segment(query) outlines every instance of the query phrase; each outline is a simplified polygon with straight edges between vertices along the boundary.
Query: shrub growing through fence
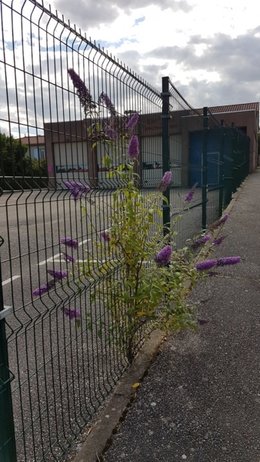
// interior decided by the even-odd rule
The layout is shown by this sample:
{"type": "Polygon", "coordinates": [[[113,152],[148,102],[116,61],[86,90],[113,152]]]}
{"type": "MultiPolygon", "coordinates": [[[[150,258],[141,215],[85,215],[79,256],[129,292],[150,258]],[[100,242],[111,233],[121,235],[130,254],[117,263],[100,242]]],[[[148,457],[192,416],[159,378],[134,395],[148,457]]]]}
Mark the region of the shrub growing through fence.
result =
{"type": "MultiPolygon", "coordinates": [[[[89,92],[80,78],[70,70],[69,72],[81,103],[84,107],[84,113],[93,116],[93,122],[90,126],[88,136],[92,138],[94,144],[98,138],[110,147],[102,160],[119,186],[113,194],[113,205],[108,229],[101,232],[97,237],[94,255],[89,255],[88,260],[77,264],[74,257],[68,253],[70,248],[77,249],[78,243],[74,237],[64,237],[60,242],[67,248],[64,253],[66,261],[78,266],[77,283],[80,291],[84,289],[84,280],[93,283],[92,297],[102,301],[103,306],[112,313],[112,323],[104,328],[112,340],[117,339],[118,346],[125,350],[129,362],[133,361],[137,335],[156,327],[168,332],[189,327],[195,327],[198,323],[195,311],[187,302],[187,295],[193,286],[209,269],[239,262],[240,257],[231,257],[205,260],[195,263],[199,249],[204,248],[205,256],[211,248],[221,243],[222,239],[216,240],[214,233],[228,219],[226,214],[211,229],[211,233],[205,233],[192,241],[185,248],[177,249],[174,243],[175,231],[169,228],[167,234],[163,236],[162,217],[162,205],[165,200],[164,193],[172,182],[172,172],[165,172],[156,192],[142,193],[138,187],[139,183],[138,169],[139,143],[135,128],[138,123],[138,114],[134,113],[129,118],[121,120],[109,97],[102,91],[98,103],[94,104],[89,92]],[[111,116],[104,122],[97,119],[100,104],[105,105],[111,116]],[[115,167],[111,156],[111,146],[118,147],[122,148],[115,167]],[[114,271],[120,267],[120,278],[114,278],[114,271]],[[106,260],[101,259],[105,254],[106,260]]],[[[73,198],[81,204],[81,199],[89,194],[90,187],[82,182],[68,180],[63,182],[73,198]]],[[[64,273],[58,274],[54,271],[47,271],[54,278],[33,292],[40,296],[68,275],[64,273]]],[[[75,307],[64,307],[64,315],[80,324],[80,311],[75,307]]],[[[194,188],[183,199],[183,207],[192,201],[194,188]]],[[[88,214],[87,208],[82,206],[84,214],[88,214]]]]}

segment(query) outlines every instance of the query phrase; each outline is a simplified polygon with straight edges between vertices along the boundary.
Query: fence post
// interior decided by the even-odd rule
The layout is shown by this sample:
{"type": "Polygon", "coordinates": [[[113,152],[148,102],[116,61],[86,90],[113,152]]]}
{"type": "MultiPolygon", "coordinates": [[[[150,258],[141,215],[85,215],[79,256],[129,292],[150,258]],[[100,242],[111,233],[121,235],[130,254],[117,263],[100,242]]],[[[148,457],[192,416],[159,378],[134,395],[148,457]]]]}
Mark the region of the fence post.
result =
{"type": "Polygon", "coordinates": [[[219,177],[219,203],[218,212],[219,218],[222,214],[223,209],[224,191],[224,169],[225,165],[224,164],[225,160],[224,157],[225,137],[225,129],[222,124],[221,127],[221,135],[220,156],[219,177]]]}
{"type": "Polygon", "coordinates": [[[207,227],[207,206],[208,176],[208,171],[207,173],[208,167],[208,157],[207,153],[208,149],[208,108],[204,106],[203,111],[203,135],[202,158],[202,229],[206,229],[207,227]]]}
{"type": "MultiPolygon", "coordinates": [[[[169,101],[170,97],[169,84],[169,77],[162,77],[162,160],[163,174],[170,169],[170,157],[169,134],[169,101]]],[[[166,200],[164,201],[163,206],[163,232],[165,237],[169,233],[170,225],[170,190],[168,187],[164,193],[163,193],[166,200]]]]}
{"type": "MultiPolygon", "coordinates": [[[[16,462],[16,449],[15,440],[14,425],[12,405],[11,388],[10,384],[11,380],[11,374],[9,370],[7,342],[6,338],[5,319],[7,309],[4,308],[3,299],[2,284],[1,261],[0,259],[0,414],[1,418],[0,427],[0,462],[16,462]]],[[[0,236],[0,246],[2,245],[3,241],[0,236]]]]}

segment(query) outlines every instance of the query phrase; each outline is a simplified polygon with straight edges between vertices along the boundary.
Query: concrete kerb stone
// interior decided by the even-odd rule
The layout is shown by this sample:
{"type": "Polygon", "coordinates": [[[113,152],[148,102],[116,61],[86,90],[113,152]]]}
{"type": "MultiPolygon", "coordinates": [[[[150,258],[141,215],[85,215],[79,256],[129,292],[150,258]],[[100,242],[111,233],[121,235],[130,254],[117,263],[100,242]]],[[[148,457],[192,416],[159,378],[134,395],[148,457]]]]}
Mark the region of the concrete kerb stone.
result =
{"type": "Polygon", "coordinates": [[[136,394],[136,389],[131,385],[142,382],[141,381],[158,351],[161,344],[165,337],[165,333],[158,330],[152,332],[132,364],[123,376],[113,392],[111,397],[96,419],[92,423],[91,428],[79,452],[73,460],[73,462],[96,462],[104,451],[131,401],[133,400],[136,394]]]}
{"type": "MultiPolygon", "coordinates": [[[[165,338],[165,333],[160,331],[154,331],[149,337],[141,350],[130,367],[125,373],[118,384],[115,388],[109,400],[96,419],[92,423],[85,440],[82,444],[81,448],[73,460],[73,462],[97,462],[107,446],[129,405],[136,395],[136,390],[131,385],[141,382],[150,365],[157,353],[161,344],[165,338]]],[[[232,196],[232,200],[224,211],[225,213],[229,214],[242,191],[247,180],[247,178],[232,196]]]]}

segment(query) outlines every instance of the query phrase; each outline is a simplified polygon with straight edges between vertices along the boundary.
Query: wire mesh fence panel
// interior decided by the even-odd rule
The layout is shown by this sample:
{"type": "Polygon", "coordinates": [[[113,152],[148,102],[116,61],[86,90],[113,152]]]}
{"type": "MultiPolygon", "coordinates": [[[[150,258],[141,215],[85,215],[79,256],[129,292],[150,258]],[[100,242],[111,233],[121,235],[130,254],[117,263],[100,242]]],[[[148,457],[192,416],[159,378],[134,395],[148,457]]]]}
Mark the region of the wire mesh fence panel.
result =
{"type": "MultiPolygon", "coordinates": [[[[71,444],[108,396],[128,364],[127,353],[127,333],[115,323],[115,318],[122,316],[122,308],[113,298],[111,287],[124,278],[119,255],[109,256],[103,243],[111,225],[111,218],[114,208],[114,191],[125,180],[110,173],[111,169],[124,164],[128,155],[127,147],[132,136],[139,136],[141,162],[137,170],[142,175],[142,163],[148,158],[161,157],[154,137],[148,144],[144,139],[152,134],[151,123],[160,124],[161,94],[102,50],[69,24],[38,2],[27,0],[22,4],[18,1],[1,3],[1,77],[3,92],[1,111],[0,207],[1,235],[4,240],[1,252],[3,295],[5,305],[13,307],[6,321],[9,365],[14,375],[12,390],[16,445],[19,461],[63,460],[71,444]]],[[[136,353],[143,342],[144,332],[139,331],[132,349],[136,353]]]]}
{"type": "MultiPolygon", "coordinates": [[[[168,202],[157,204],[162,210],[154,224],[155,237],[162,236],[166,224],[176,231],[175,246],[181,247],[208,222],[214,220],[248,171],[248,142],[235,130],[225,132],[225,161],[221,161],[219,153],[205,144],[205,115],[191,107],[168,79],[168,93],[158,91],[90,40],[63,18],[35,0],[1,0],[0,5],[1,18],[0,37],[0,70],[1,92],[0,125],[0,182],[1,262],[0,323],[3,334],[0,340],[1,351],[8,350],[9,361],[0,364],[0,371],[5,370],[5,377],[0,376],[0,393],[11,381],[15,434],[2,443],[2,434],[0,429],[0,455],[10,443],[14,460],[16,447],[19,462],[65,460],[70,446],[107,398],[129,363],[140,348],[150,327],[142,323],[142,311],[137,329],[133,330],[125,299],[124,284],[127,274],[119,248],[111,253],[109,249],[109,234],[114,216],[119,224],[127,198],[121,187],[125,185],[128,169],[128,159],[138,159],[133,165],[133,184],[138,192],[134,212],[141,206],[150,211],[151,197],[155,204],[163,173],[171,171],[172,181],[167,193],[168,202]],[[162,107],[167,97],[168,110],[162,107]],[[210,174],[216,179],[209,185],[210,174]]],[[[216,127],[213,116],[206,116],[208,121],[207,144],[216,127]]],[[[11,410],[8,418],[11,425],[13,417],[11,410]]]]}
{"type": "Polygon", "coordinates": [[[172,230],[176,231],[175,243],[178,248],[183,246],[195,235],[201,233],[202,223],[202,186],[201,182],[202,174],[202,139],[194,145],[193,140],[191,136],[190,129],[200,129],[203,125],[203,118],[201,113],[194,109],[189,104],[178,91],[173,84],[169,80],[170,104],[169,133],[169,162],[173,177],[170,193],[171,219],[171,224],[172,230]]]}

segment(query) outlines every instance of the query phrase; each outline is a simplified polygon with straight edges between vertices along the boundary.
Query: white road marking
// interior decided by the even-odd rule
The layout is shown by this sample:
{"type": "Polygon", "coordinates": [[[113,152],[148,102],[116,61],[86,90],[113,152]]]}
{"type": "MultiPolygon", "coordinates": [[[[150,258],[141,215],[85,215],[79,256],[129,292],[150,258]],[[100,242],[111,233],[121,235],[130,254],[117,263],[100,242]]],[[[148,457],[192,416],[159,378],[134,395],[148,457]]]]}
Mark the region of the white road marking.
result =
{"type": "MultiPolygon", "coordinates": [[[[59,263],[60,261],[60,257],[63,255],[60,253],[51,257],[46,260],[42,261],[38,263],[38,266],[42,266],[47,264],[49,262],[55,262],[59,263]]],[[[93,239],[85,239],[79,243],[79,246],[81,246],[86,243],[92,240],[93,239]]]]}
{"type": "Polygon", "coordinates": [[[85,239],[87,240],[83,240],[83,241],[79,243],[79,246],[81,246],[85,243],[91,241],[91,239],[85,239]]]}
{"type": "Polygon", "coordinates": [[[38,262],[38,266],[41,266],[46,264],[46,263],[54,261],[54,259],[61,256],[61,253],[60,253],[58,254],[57,254],[51,257],[46,260],[42,261],[39,263],[38,262]]]}
{"type": "Polygon", "coordinates": [[[19,278],[21,278],[21,277],[20,275],[16,275],[2,282],[2,286],[6,285],[11,282],[19,278]]]}

